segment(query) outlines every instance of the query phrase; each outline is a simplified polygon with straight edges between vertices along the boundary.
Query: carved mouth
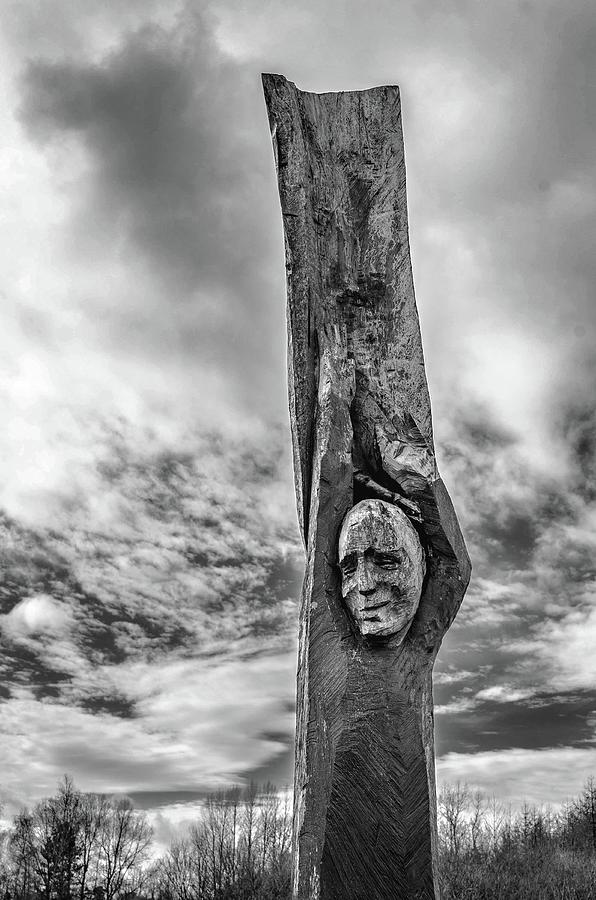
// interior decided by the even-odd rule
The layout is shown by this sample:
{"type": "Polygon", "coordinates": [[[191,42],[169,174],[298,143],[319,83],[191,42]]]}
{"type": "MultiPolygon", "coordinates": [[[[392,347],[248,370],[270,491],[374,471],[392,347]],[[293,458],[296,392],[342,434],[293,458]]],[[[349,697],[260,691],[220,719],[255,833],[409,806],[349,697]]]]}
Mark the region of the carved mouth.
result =
{"type": "Polygon", "coordinates": [[[388,605],[390,601],[386,600],[379,603],[365,606],[363,609],[363,612],[366,613],[380,609],[388,605]]]}

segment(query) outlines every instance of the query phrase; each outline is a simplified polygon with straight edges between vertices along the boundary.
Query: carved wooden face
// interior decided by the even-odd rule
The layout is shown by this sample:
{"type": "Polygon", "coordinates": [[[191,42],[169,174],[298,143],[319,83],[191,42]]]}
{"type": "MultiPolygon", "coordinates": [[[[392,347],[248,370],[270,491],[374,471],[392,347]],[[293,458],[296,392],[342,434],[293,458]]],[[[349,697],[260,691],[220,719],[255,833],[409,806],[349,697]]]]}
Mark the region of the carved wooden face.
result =
{"type": "Polygon", "coordinates": [[[344,519],[339,540],[339,559],[342,576],[342,596],[356,626],[362,635],[373,638],[400,637],[399,644],[403,640],[418,608],[425,571],[424,554],[417,533],[405,515],[399,508],[380,500],[364,500],[351,509],[344,519]]]}

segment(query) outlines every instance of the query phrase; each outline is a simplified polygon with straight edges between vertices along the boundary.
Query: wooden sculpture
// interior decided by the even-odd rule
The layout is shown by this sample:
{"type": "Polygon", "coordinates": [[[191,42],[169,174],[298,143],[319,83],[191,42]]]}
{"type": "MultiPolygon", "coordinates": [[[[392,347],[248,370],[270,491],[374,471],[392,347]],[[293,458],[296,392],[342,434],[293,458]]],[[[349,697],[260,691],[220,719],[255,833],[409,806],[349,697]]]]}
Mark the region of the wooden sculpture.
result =
{"type": "Polygon", "coordinates": [[[404,154],[399,90],[394,85],[352,92],[318,94],[302,92],[280,75],[262,76],[276,163],[285,237],[287,280],[289,387],[298,510],[307,557],[300,618],[294,817],[294,900],[436,900],[436,814],[432,684],[432,668],[442,639],[456,614],[469,581],[470,563],[455,513],[436,466],[430,408],[409,251],[404,154]]]}

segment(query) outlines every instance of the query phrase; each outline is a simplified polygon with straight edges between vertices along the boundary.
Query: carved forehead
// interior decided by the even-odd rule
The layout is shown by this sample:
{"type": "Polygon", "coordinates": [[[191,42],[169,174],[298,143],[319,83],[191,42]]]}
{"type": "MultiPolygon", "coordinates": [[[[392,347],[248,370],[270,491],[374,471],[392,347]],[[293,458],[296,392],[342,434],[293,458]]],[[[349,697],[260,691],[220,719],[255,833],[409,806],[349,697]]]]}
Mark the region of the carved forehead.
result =
{"type": "Polygon", "coordinates": [[[413,559],[422,559],[422,549],[418,535],[405,514],[397,507],[384,501],[369,499],[360,502],[348,512],[343,522],[339,540],[339,554],[340,560],[348,553],[354,550],[365,550],[371,547],[381,550],[395,550],[403,547],[413,559]]]}

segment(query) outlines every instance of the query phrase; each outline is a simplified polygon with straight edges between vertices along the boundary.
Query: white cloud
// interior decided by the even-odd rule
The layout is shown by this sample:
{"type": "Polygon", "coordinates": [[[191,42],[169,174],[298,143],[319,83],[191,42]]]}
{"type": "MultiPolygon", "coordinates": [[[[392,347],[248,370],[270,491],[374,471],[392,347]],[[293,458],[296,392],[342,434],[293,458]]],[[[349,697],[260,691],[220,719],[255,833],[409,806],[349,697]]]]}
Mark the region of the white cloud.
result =
{"type": "Polygon", "coordinates": [[[293,731],[294,661],[288,653],[260,656],[256,660],[224,659],[217,663],[202,663],[195,660],[166,661],[159,667],[146,662],[120,667],[115,675],[124,694],[134,701],[137,714],[149,730],[169,733],[173,740],[180,740],[190,748],[201,748],[201,765],[204,781],[208,782],[217,772],[240,773],[267,760],[286,747],[273,738],[264,738],[259,732],[280,732],[290,737],[293,731]]]}
{"type": "Polygon", "coordinates": [[[489,579],[478,576],[471,583],[465,598],[465,602],[459,614],[458,623],[466,626],[481,625],[487,630],[502,627],[506,622],[511,622],[516,614],[526,606],[533,595],[532,587],[516,581],[504,580],[500,582],[493,579],[489,579]]]}
{"type": "Polygon", "coordinates": [[[517,808],[525,802],[538,805],[546,804],[559,805],[571,799],[579,793],[588,777],[596,773],[596,748],[558,748],[530,749],[515,748],[510,750],[481,752],[472,754],[448,753],[437,760],[437,772],[439,784],[463,782],[517,808]]]}
{"type": "Polygon", "coordinates": [[[158,857],[168,850],[172,843],[186,837],[191,826],[199,820],[204,810],[204,805],[201,801],[184,803],[167,804],[148,811],[148,819],[153,829],[153,841],[154,855],[158,857]]]}
{"type": "Polygon", "coordinates": [[[448,703],[436,705],[434,712],[438,716],[450,714],[456,714],[474,709],[477,704],[473,697],[460,697],[448,703]]]}
{"type": "Polygon", "coordinates": [[[525,655],[534,660],[534,667],[540,666],[544,673],[544,682],[553,690],[593,690],[596,683],[596,594],[593,594],[593,607],[576,609],[561,618],[546,620],[534,629],[531,639],[527,641],[513,641],[511,649],[521,655],[525,655]]]}
{"type": "Polygon", "coordinates": [[[99,58],[114,47],[121,37],[123,31],[134,30],[150,22],[156,22],[167,27],[174,25],[182,4],[177,2],[165,3],[160,0],[130,0],[125,4],[108,0],[90,0],[76,8],[76,15],[69,0],[55,0],[52,6],[51,15],[43,8],[34,3],[24,3],[8,8],[3,22],[4,50],[9,54],[18,48],[19,53],[28,57],[41,55],[51,58],[62,58],[66,54],[74,58],[84,53],[85,58],[99,58]]]}
{"type": "Polygon", "coordinates": [[[280,9],[271,3],[247,6],[243,3],[238,3],[233,0],[229,0],[224,4],[213,5],[211,12],[216,24],[214,31],[216,41],[223,52],[240,61],[244,61],[258,57],[266,51],[270,40],[271,30],[273,27],[279,41],[295,39],[298,31],[304,32],[313,25],[313,19],[307,10],[296,7],[280,9]],[[275,26],[272,25],[272,15],[275,16],[275,26]]]}
{"type": "Polygon", "coordinates": [[[475,700],[485,700],[494,701],[500,703],[511,703],[531,697],[535,692],[530,689],[517,688],[509,684],[497,684],[478,691],[475,696],[475,700]]]}
{"type": "Polygon", "coordinates": [[[3,790],[7,801],[14,805],[52,793],[59,772],[69,772],[81,790],[123,793],[138,791],[195,790],[230,786],[242,782],[243,775],[269,762],[288,747],[279,735],[293,736],[294,654],[270,653],[247,659],[236,658],[210,663],[185,660],[148,664],[127,664],[94,672],[95,685],[113,696],[115,689],[134,703],[136,717],[127,719],[105,714],[93,714],[71,706],[37,701],[23,688],[14,697],[0,704],[0,730],[3,736],[3,790]]]}
{"type": "Polygon", "coordinates": [[[67,605],[56,600],[52,596],[45,594],[38,594],[26,598],[16,604],[10,612],[0,618],[0,629],[12,639],[27,638],[35,635],[52,637],[61,636],[67,633],[73,622],[71,614],[67,605]]]}
{"type": "Polygon", "coordinates": [[[474,678],[477,673],[463,669],[458,671],[436,671],[433,676],[433,683],[440,684],[451,684],[474,678]]]}
{"type": "Polygon", "coordinates": [[[575,177],[571,176],[556,182],[552,185],[548,197],[549,213],[555,223],[562,217],[573,223],[576,219],[589,219],[596,214],[596,187],[591,179],[584,174],[575,177]]]}

